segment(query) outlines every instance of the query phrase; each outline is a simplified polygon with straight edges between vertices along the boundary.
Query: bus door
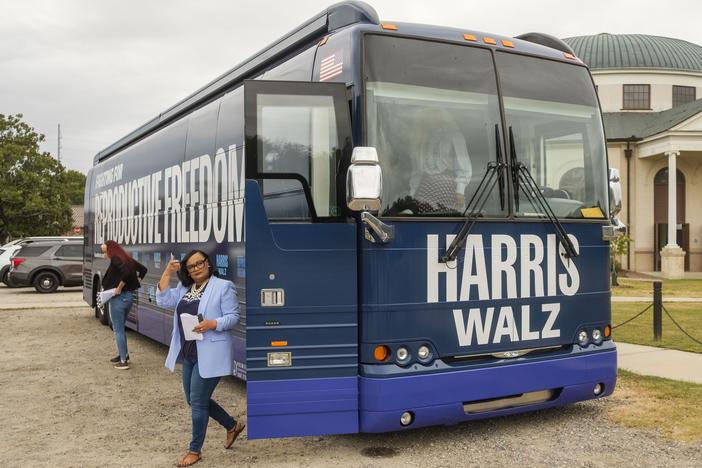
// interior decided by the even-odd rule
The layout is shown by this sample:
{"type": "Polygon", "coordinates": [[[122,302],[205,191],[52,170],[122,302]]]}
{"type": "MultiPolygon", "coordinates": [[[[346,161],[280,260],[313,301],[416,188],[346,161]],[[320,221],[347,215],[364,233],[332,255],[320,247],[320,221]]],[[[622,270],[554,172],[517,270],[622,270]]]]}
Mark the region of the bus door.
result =
{"type": "Polygon", "coordinates": [[[257,80],[245,82],[246,183],[245,187],[247,400],[249,439],[358,432],[358,345],[356,225],[341,216],[345,200],[345,176],[351,149],[350,117],[345,85],[341,83],[278,82],[257,80]]]}

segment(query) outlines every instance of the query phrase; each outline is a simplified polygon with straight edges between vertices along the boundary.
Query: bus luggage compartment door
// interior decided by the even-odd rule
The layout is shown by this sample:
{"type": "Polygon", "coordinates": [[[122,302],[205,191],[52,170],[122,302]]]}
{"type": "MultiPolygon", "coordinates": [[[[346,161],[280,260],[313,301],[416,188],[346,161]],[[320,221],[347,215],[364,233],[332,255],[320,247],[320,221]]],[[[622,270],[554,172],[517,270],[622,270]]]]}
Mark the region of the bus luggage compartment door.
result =
{"type": "Polygon", "coordinates": [[[343,202],[336,172],[350,156],[350,122],[344,84],[335,83],[307,83],[248,81],[245,85],[246,175],[245,200],[246,272],[247,418],[249,439],[348,433],[358,432],[358,345],[356,225],[342,218],[335,218],[343,202]]]}

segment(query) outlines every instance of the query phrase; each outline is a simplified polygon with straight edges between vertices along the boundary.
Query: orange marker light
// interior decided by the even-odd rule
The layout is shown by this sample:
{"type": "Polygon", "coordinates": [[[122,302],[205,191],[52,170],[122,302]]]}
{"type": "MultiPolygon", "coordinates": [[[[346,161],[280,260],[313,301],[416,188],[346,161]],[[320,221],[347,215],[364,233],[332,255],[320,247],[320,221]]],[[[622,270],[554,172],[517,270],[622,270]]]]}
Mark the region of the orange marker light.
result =
{"type": "Polygon", "coordinates": [[[321,41],[320,40],[319,46],[322,46],[326,44],[328,40],[329,36],[324,36],[321,41]]]}
{"type": "Polygon", "coordinates": [[[610,337],[611,335],[612,330],[610,325],[609,324],[604,327],[604,336],[606,337],[610,337]]]}
{"type": "Polygon", "coordinates": [[[493,45],[496,45],[497,43],[495,39],[487,37],[486,37],[483,39],[485,43],[493,45]]]}
{"type": "Polygon", "coordinates": [[[514,44],[510,41],[506,40],[502,40],[501,42],[503,46],[511,48],[514,48],[514,44]]]}
{"type": "Polygon", "coordinates": [[[575,56],[569,53],[564,53],[565,58],[567,59],[574,60],[575,58],[575,56]]]}
{"type": "Polygon", "coordinates": [[[477,39],[475,35],[469,34],[464,34],[463,36],[465,40],[469,41],[473,41],[473,42],[477,41],[477,39]]]}
{"type": "Polygon", "coordinates": [[[390,351],[388,347],[384,345],[379,345],[375,347],[374,352],[374,357],[377,361],[382,362],[386,361],[389,357],[390,355],[390,351]]]}
{"type": "Polygon", "coordinates": [[[284,347],[288,345],[288,342],[286,341],[272,341],[271,344],[271,346],[276,347],[284,347]]]}
{"type": "Polygon", "coordinates": [[[397,26],[393,24],[385,23],[381,23],[381,27],[386,30],[394,30],[392,31],[398,30],[397,26]]]}

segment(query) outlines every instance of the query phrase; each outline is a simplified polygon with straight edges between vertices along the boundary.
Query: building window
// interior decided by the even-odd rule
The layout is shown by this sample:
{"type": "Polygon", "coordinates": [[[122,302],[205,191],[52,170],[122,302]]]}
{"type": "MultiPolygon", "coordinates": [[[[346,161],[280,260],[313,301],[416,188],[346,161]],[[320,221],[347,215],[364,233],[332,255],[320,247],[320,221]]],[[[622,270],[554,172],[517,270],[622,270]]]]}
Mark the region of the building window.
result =
{"type": "Polygon", "coordinates": [[[628,110],[650,110],[650,85],[646,84],[625,84],[623,87],[623,109],[628,110]]]}
{"type": "Polygon", "coordinates": [[[687,103],[696,100],[696,87],[690,86],[677,86],[673,85],[672,98],[673,108],[687,103]]]}

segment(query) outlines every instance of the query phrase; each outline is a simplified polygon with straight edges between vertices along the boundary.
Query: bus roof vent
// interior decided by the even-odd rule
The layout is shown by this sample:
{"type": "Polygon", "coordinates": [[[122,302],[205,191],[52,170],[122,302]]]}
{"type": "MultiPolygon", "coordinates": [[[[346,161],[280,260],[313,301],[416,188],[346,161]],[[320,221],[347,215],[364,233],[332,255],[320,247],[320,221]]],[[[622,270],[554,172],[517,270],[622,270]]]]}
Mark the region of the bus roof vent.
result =
{"type": "Polygon", "coordinates": [[[572,48],[562,40],[556,37],[544,33],[530,32],[515,37],[515,38],[552,48],[569,54],[576,55],[572,48]]]}
{"type": "Polygon", "coordinates": [[[379,16],[373,7],[364,2],[358,1],[348,1],[335,4],[329,7],[327,11],[328,17],[327,25],[329,32],[355,23],[362,23],[379,24],[379,16]]]}

